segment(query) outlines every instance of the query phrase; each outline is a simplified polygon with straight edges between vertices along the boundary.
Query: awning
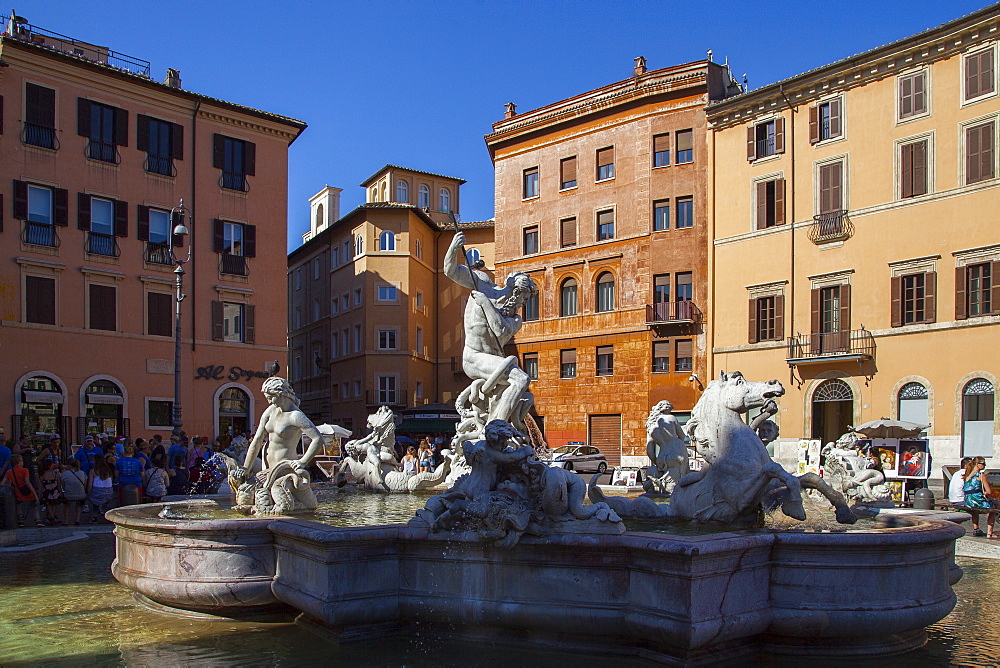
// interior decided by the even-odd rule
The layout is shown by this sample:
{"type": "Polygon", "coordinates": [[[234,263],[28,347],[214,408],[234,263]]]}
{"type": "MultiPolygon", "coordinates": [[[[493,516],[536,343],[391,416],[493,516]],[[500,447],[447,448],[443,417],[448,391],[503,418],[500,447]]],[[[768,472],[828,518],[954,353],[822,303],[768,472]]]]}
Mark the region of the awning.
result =
{"type": "Polygon", "coordinates": [[[49,392],[30,390],[23,390],[24,402],[29,403],[63,404],[63,394],[56,392],[49,392]]]}
{"type": "Polygon", "coordinates": [[[96,394],[92,393],[87,393],[87,402],[92,405],[101,404],[115,404],[120,405],[124,403],[123,395],[96,394]]]}
{"type": "Polygon", "coordinates": [[[404,419],[396,428],[397,433],[440,433],[454,434],[457,423],[455,420],[433,419],[404,419]]]}

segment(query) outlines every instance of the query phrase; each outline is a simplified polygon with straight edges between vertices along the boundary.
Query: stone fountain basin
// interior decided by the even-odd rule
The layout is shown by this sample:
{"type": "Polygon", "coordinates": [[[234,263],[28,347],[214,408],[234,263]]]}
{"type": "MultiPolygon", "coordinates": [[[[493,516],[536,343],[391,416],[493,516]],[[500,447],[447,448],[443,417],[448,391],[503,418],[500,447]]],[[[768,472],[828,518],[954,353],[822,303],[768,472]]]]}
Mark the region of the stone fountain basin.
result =
{"type": "Polygon", "coordinates": [[[831,532],[795,531],[724,532],[694,536],[631,532],[620,535],[563,534],[541,538],[524,537],[512,550],[485,547],[473,536],[440,535],[402,525],[340,528],[292,517],[196,520],[158,518],[164,506],[178,513],[215,506],[214,501],[200,500],[118,508],[106,515],[116,526],[117,556],[111,569],[118,580],[148,600],[170,608],[231,617],[282,606],[301,611],[300,622],[342,641],[383,637],[386,627],[419,624],[462,636],[609,651],[670,660],[697,661],[721,650],[866,655],[899,653],[923,644],[925,628],[946,616],[956,604],[952,586],[962,575],[954,560],[955,541],[965,530],[949,522],[918,517],[894,528],[831,532]]]}

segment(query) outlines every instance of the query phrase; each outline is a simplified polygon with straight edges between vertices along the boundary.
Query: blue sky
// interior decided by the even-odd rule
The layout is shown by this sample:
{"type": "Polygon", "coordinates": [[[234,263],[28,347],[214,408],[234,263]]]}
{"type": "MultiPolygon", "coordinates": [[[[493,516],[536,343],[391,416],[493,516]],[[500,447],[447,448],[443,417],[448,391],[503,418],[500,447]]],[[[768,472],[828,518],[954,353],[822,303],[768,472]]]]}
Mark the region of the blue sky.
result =
{"type": "Polygon", "coordinates": [[[738,77],[747,72],[751,89],[921,31],[986,6],[981,0],[755,1],[676,2],[508,1],[261,2],[169,0],[106,1],[96,5],[75,0],[14,1],[13,8],[33,24],[151,61],[153,77],[162,80],[167,67],[179,68],[186,89],[305,120],[310,126],[289,150],[288,250],[297,247],[308,224],[308,198],[326,184],[343,188],[342,214],[364,201],[359,183],[387,162],[467,179],[462,191],[462,220],[483,220],[493,216],[493,169],[483,139],[510,100],[526,111],[630,76],[634,56],[646,56],[650,70],[700,59],[712,48],[717,63],[728,59],[738,77]]]}

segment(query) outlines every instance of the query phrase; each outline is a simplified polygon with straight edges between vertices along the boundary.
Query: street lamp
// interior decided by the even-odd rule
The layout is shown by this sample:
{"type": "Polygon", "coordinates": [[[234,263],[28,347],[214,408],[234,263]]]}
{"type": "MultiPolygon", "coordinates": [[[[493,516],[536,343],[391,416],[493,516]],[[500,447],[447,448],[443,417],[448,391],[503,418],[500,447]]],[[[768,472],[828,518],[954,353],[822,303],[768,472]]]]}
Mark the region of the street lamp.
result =
{"type": "MultiPolygon", "coordinates": [[[[172,252],[173,238],[167,242],[171,244],[171,256],[176,266],[174,272],[176,279],[175,314],[174,391],[172,409],[172,434],[179,438],[181,434],[181,392],[180,388],[181,380],[181,303],[187,297],[183,292],[183,277],[185,273],[183,265],[192,259],[192,247],[189,242],[187,258],[183,260],[176,257],[172,252]]],[[[182,240],[190,233],[184,221],[193,222],[191,213],[184,205],[183,198],[178,205],[170,210],[170,220],[173,225],[173,235],[179,236],[182,240]]]]}

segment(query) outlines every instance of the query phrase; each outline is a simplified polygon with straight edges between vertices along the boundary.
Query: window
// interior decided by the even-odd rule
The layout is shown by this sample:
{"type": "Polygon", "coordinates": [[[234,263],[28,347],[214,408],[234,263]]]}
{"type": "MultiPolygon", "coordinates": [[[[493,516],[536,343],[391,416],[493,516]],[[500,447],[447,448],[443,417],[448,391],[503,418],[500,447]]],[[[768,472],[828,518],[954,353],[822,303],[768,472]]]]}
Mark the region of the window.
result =
{"type": "Polygon", "coordinates": [[[244,305],[236,303],[224,303],[224,341],[241,342],[244,340],[244,305]]]}
{"type": "Polygon", "coordinates": [[[999,266],[1000,262],[967,265],[964,269],[965,277],[965,300],[966,312],[963,316],[977,316],[990,314],[999,304],[994,304],[994,292],[1000,292],[994,289],[994,270],[999,266]]]}
{"type": "Polygon", "coordinates": [[[613,311],[615,307],[615,281],[613,275],[609,272],[605,272],[600,275],[597,282],[597,286],[596,297],[597,295],[596,308],[596,312],[604,312],[613,311]]]}
{"type": "Polygon", "coordinates": [[[560,377],[565,379],[570,378],[575,378],[577,374],[577,367],[576,350],[573,349],[560,350],[560,377]]]}
{"type": "Polygon", "coordinates": [[[83,98],[78,98],[78,135],[89,138],[85,154],[90,159],[118,164],[120,157],[117,146],[128,146],[128,114],[126,110],[99,103],[83,98]]]}
{"type": "Polygon", "coordinates": [[[784,299],[783,295],[770,295],[755,298],[750,300],[749,343],[755,343],[760,341],[779,340],[783,339],[783,305],[784,299]]]}
{"type": "Polygon", "coordinates": [[[811,291],[811,329],[812,333],[811,352],[817,354],[842,352],[849,349],[850,311],[850,285],[845,283],[840,285],[818,286],[811,291]]]}
{"type": "Polygon", "coordinates": [[[423,329],[420,327],[416,327],[415,334],[415,352],[419,355],[424,355],[425,353],[424,346],[423,329]]]}
{"type": "Polygon", "coordinates": [[[364,251],[364,239],[363,235],[359,234],[355,238],[355,257],[358,257],[362,255],[364,251]]]}
{"type": "Polygon", "coordinates": [[[341,311],[347,311],[350,307],[350,299],[348,294],[343,294],[341,298],[341,311]]]}
{"type": "Polygon", "coordinates": [[[118,257],[119,251],[116,236],[128,236],[128,206],[126,202],[95,197],[84,193],[78,193],[78,227],[83,230],[87,230],[86,253],[118,257]]]}
{"type": "Polygon", "coordinates": [[[670,350],[670,341],[654,341],[652,345],[652,372],[667,372],[671,369],[669,368],[670,350]]]}
{"type": "Polygon", "coordinates": [[[675,138],[676,164],[693,163],[693,131],[690,129],[675,132],[675,138]]]}
{"type": "Polygon", "coordinates": [[[597,238],[599,241],[613,239],[615,235],[615,214],[614,210],[608,209],[597,213],[597,238]]]}
{"type": "Polygon", "coordinates": [[[332,248],[332,256],[331,261],[333,267],[338,267],[341,262],[341,250],[339,245],[332,248]]]}
{"type": "Polygon", "coordinates": [[[26,217],[29,221],[47,225],[53,225],[53,190],[51,189],[32,185],[26,185],[27,211],[26,217]]]}
{"type": "Polygon", "coordinates": [[[923,115],[927,113],[926,79],[926,70],[899,77],[898,82],[898,114],[900,120],[923,115]]]}
{"type": "Polygon", "coordinates": [[[151,208],[143,205],[138,205],[137,234],[139,240],[146,242],[144,260],[149,263],[164,265],[172,265],[174,259],[170,247],[182,244],[181,236],[172,236],[170,213],[166,211],[151,208]]]}
{"type": "Polygon", "coordinates": [[[321,261],[319,257],[313,259],[313,280],[319,280],[321,273],[321,261]]]}
{"type": "Polygon", "coordinates": [[[423,398],[423,382],[417,381],[415,385],[415,394],[416,398],[423,398]]]}
{"type": "Polygon", "coordinates": [[[450,191],[443,188],[439,190],[439,208],[440,212],[447,213],[451,213],[450,191]]]}
{"type": "Polygon", "coordinates": [[[842,136],[842,103],[840,97],[817,104],[809,109],[809,120],[810,140],[812,144],[842,136]]]}
{"type": "Polygon", "coordinates": [[[341,354],[340,343],[340,335],[336,332],[331,333],[331,357],[336,357],[341,354]]]}
{"type": "Polygon", "coordinates": [[[909,324],[927,321],[927,274],[919,273],[900,277],[901,291],[901,308],[902,324],[909,324]]]}
{"type": "Polygon", "coordinates": [[[349,262],[351,258],[351,241],[348,239],[343,242],[343,257],[345,262],[349,262]]]}
{"type": "Polygon", "coordinates": [[[680,372],[687,372],[693,370],[693,347],[691,339],[679,339],[675,341],[675,371],[680,372]]]}
{"type": "Polygon", "coordinates": [[[218,301],[211,302],[212,310],[212,338],[216,341],[240,342],[254,344],[255,328],[255,306],[248,304],[218,301]]]}
{"type": "Polygon", "coordinates": [[[522,180],[523,199],[536,198],[539,194],[539,177],[538,166],[524,170],[522,180]]]}
{"type": "Polygon", "coordinates": [[[671,287],[670,274],[662,274],[660,275],[655,275],[653,281],[653,301],[654,305],[659,304],[666,304],[670,302],[670,295],[671,287]]]}
{"type": "Polygon", "coordinates": [[[349,330],[345,328],[341,333],[341,355],[347,355],[349,352],[349,347],[350,343],[349,336],[349,330]]]}
{"type": "Polygon", "coordinates": [[[423,304],[424,300],[423,297],[423,293],[418,291],[416,294],[416,299],[415,301],[417,309],[423,309],[423,304]]]}
{"type": "Polygon", "coordinates": [[[429,190],[428,186],[424,185],[420,185],[418,188],[418,206],[421,208],[429,208],[430,204],[429,194],[429,190]]]}
{"type": "Polygon", "coordinates": [[[978,52],[965,56],[964,63],[964,97],[966,101],[986,96],[991,94],[995,91],[994,54],[993,46],[978,52]]]}
{"type": "Polygon", "coordinates": [[[331,300],[330,309],[331,315],[335,315],[339,313],[340,309],[340,302],[339,297],[333,297],[331,300]]]}
{"type": "Polygon", "coordinates": [[[535,254],[539,252],[539,230],[537,225],[529,227],[523,229],[523,249],[525,255],[535,254]]]}
{"type": "Polygon", "coordinates": [[[379,251],[396,251],[396,235],[390,231],[383,231],[379,237],[379,251]]]}
{"type": "Polygon", "coordinates": [[[362,326],[359,324],[353,326],[353,344],[354,352],[361,352],[363,345],[362,326]]]}
{"type": "Polygon", "coordinates": [[[560,161],[560,189],[563,190],[577,187],[577,160],[575,155],[571,157],[565,158],[560,161]]]}
{"type": "Polygon", "coordinates": [[[117,331],[117,290],[114,286],[95,284],[89,284],[89,329],[112,331],[117,331]]]}
{"type": "Polygon", "coordinates": [[[653,202],[653,231],[660,231],[669,230],[670,226],[670,199],[658,200],[653,202]]]}
{"type": "Polygon", "coordinates": [[[475,248],[471,248],[466,251],[467,265],[470,267],[474,267],[480,262],[481,258],[481,254],[479,250],[475,248]]]}
{"type": "Polygon", "coordinates": [[[21,139],[23,143],[30,145],[51,149],[58,149],[55,126],[55,90],[26,82],[25,87],[25,119],[21,139]]]}
{"type": "Polygon", "coordinates": [[[670,150],[669,133],[654,135],[653,140],[653,168],[670,166],[670,150]]]}
{"type": "Polygon", "coordinates": [[[963,390],[962,421],[962,455],[967,456],[980,456],[991,457],[993,453],[993,448],[995,389],[992,383],[983,378],[976,378],[967,383],[963,390]]]}
{"type": "Polygon", "coordinates": [[[396,202],[401,203],[409,203],[408,184],[406,181],[401,180],[396,182],[396,202]]]}
{"type": "Polygon", "coordinates": [[[362,296],[362,288],[355,288],[353,293],[354,297],[353,301],[355,307],[361,306],[363,301],[362,296]]]}
{"type": "Polygon", "coordinates": [[[215,238],[214,249],[216,253],[240,257],[256,257],[256,226],[215,219],[215,238]]]}
{"type": "Polygon", "coordinates": [[[304,325],[302,306],[296,306],[294,312],[293,329],[299,329],[304,325]]]}
{"type": "MultiPolygon", "coordinates": [[[[353,380],[353,395],[356,399],[361,396],[361,380],[353,380]]],[[[346,390],[348,384],[344,383],[345,394],[346,396],[346,390]]]]}
{"type": "Polygon", "coordinates": [[[147,407],[147,416],[146,420],[147,428],[153,429],[160,428],[168,428],[172,426],[172,416],[173,402],[168,400],[161,400],[147,399],[146,403],[147,407]]]}
{"type": "Polygon", "coordinates": [[[315,221],[315,228],[318,229],[322,227],[324,222],[324,207],[322,203],[319,203],[316,208],[315,221]]]}
{"type": "Polygon", "coordinates": [[[608,376],[613,375],[613,346],[598,346],[596,350],[596,376],[608,376]]]}
{"type": "Polygon", "coordinates": [[[747,158],[751,161],[784,152],[784,120],[782,116],[748,127],[747,148],[747,158]]]}
{"type": "Polygon", "coordinates": [[[928,392],[926,387],[920,383],[912,382],[904,385],[899,391],[897,399],[897,415],[899,420],[923,424],[929,422],[928,417],[928,392]]]}
{"type": "Polygon", "coordinates": [[[927,167],[927,150],[928,144],[927,139],[921,140],[900,145],[900,198],[908,198],[926,194],[928,190],[927,167]]]}
{"type": "Polygon", "coordinates": [[[321,311],[320,302],[318,298],[314,298],[312,302],[312,318],[311,322],[315,322],[319,320],[321,316],[321,311]]]}
{"type": "Polygon", "coordinates": [[[378,286],[378,301],[383,302],[395,302],[397,299],[397,290],[396,286],[388,285],[378,286]]]}
{"type": "Polygon", "coordinates": [[[539,295],[536,291],[524,301],[522,308],[522,320],[526,322],[529,321],[534,321],[539,319],[539,295]]]}
{"type": "Polygon", "coordinates": [[[676,217],[676,229],[683,229],[693,227],[693,197],[679,197],[676,201],[677,214],[676,217]]]}
{"type": "Polygon", "coordinates": [[[298,268],[293,271],[293,282],[294,290],[299,291],[302,287],[301,272],[301,268],[298,268]]]}
{"type": "Polygon", "coordinates": [[[995,174],[995,135],[994,122],[991,121],[966,128],[965,132],[966,174],[965,184],[970,184],[994,178],[995,174]]]}
{"type": "Polygon", "coordinates": [[[530,379],[534,380],[538,380],[538,352],[526,353],[523,354],[523,370],[530,379]]]}
{"type": "Polygon", "coordinates": [[[756,183],[755,188],[756,208],[755,223],[758,230],[784,224],[785,179],[780,178],[756,183]]]}
{"type": "Polygon", "coordinates": [[[58,248],[59,242],[55,227],[66,226],[68,222],[68,192],[63,189],[55,189],[38,186],[21,181],[14,181],[13,217],[24,221],[23,239],[25,243],[58,248]]]}
{"type": "Polygon", "coordinates": [[[819,213],[836,213],[844,210],[843,187],[843,169],[844,165],[842,160],[819,166],[819,213]]]}
{"type": "Polygon", "coordinates": [[[576,217],[573,217],[560,220],[560,246],[564,248],[577,245],[577,221],[576,217]]]}
{"type": "Polygon", "coordinates": [[[395,329],[378,329],[378,345],[380,350],[396,350],[396,343],[397,333],[395,329]]]}
{"type": "Polygon", "coordinates": [[[239,191],[247,191],[249,187],[246,177],[255,175],[255,143],[241,140],[218,134],[213,135],[213,167],[222,170],[220,181],[221,188],[239,191]]]}
{"type": "Polygon", "coordinates": [[[615,174],[615,150],[613,146],[599,149],[596,154],[596,159],[597,167],[596,180],[600,181],[614,178],[615,174]]]}
{"type": "Polygon", "coordinates": [[[167,293],[147,292],[147,335],[170,337],[173,333],[173,310],[175,303],[173,295],[167,293]]]}
{"type": "Polygon", "coordinates": [[[139,115],[137,119],[136,149],[147,152],[144,168],[147,172],[167,176],[172,176],[176,174],[173,161],[183,159],[183,126],[143,115],[139,115]]]}
{"type": "Polygon", "coordinates": [[[692,272],[679,272],[675,274],[676,284],[676,292],[675,297],[676,301],[690,301],[693,297],[692,276],[692,272]]]}
{"type": "Polygon", "coordinates": [[[25,322],[52,325],[56,325],[56,283],[55,278],[27,275],[26,274],[24,288],[25,322]]]}
{"type": "Polygon", "coordinates": [[[397,380],[395,376],[384,376],[380,375],[377,377],[378,391],[378,398],[379,404],[397,404],[397,380]]]}
{"type": "Polygon", "coordinates": [[[415,254],[418,259],[422,259],[422,241],[419,239],[415,239],[415,254]]]}
{"type": "Polygon", "coordinates": [[[567,278],[562,284],[560,290],[560,316],[564,317],[576,315],[578,311],[577,288],[577,281],[573,278],[567,278]]]}

